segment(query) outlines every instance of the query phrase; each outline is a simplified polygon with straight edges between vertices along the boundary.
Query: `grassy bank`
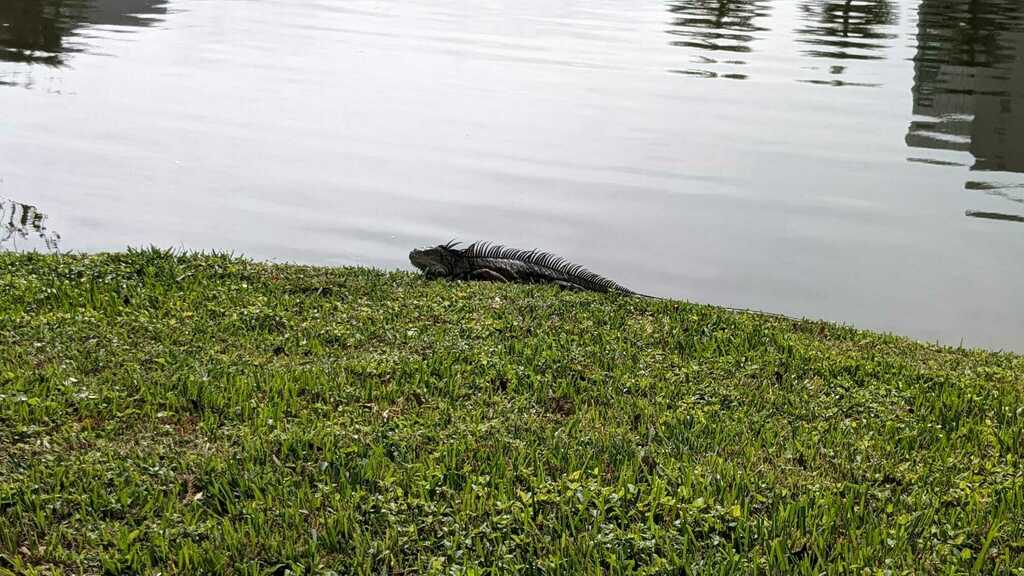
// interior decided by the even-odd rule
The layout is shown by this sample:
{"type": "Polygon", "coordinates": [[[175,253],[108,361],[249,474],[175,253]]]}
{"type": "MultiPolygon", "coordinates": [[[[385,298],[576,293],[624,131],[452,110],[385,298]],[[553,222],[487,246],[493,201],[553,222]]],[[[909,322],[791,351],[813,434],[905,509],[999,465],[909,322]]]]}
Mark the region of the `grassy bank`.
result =
{"type": "Polygon", "coordinates": [[[402,273],[257,264],[221,256],[180,256],[149,251],[85,257],[0,254],[0,573],[313,573],[365,574],[872,573],[1024,573],[1024,358],[936,347],[830,325],[736,314],[704,306],[568,292],[542,286],[441,283],[402,273]]]}

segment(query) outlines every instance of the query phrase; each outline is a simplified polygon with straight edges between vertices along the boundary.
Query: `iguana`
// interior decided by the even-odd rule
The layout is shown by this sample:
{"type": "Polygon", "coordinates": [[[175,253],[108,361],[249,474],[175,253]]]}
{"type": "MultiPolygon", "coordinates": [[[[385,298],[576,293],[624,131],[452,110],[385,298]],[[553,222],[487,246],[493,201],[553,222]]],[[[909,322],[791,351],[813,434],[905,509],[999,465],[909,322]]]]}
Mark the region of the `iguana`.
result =
{"type": "MultiPolygon", "coordinates": [[[[446,244],[411,251],[409,257],[412,264],[429,278],[446,278],[458,280],[482,280],[502,282],[549,283],[573,290],[613,293],[659,300],[663,299],[635,292],[611,280],[553,254],[536,250],[523,250],[506,247],[488,242],[475,242],[464,248],[458,248],[459,243],[453,241],[446,244]]],[[[795,319],[784,315],[742,308],[720,307],[734,312],[747,313],[791,320],[795,319]]]]}
{"type": "Polygon", "coordinates": [[[535,250],[520,250],[486,242],[475,242],[464,248],[458,248],[459,243],[453,241],[446,244],[411,251],[409,257],[412,264],[431,278],[446,278],[462,280],[485,280],[503,282],[550,283],[574,290],[617,293],[626,295],[643,296],[613,281],[555,255],[535,250]]]}

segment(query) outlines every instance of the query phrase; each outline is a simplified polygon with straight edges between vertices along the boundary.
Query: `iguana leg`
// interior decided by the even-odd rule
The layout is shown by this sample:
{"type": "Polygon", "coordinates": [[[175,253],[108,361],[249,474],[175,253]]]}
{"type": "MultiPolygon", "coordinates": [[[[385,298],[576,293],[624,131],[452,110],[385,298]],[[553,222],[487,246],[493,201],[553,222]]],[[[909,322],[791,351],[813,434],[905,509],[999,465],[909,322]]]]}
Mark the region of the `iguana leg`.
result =
{"type": "Polygon", "coordinates": [[[560,281],[554,281],[555,284],[560,287],[567,290],[578,291],[584,291],[584,288],[576,284],[570,282],[560,281]]]}
{"type": "Polygon", "coordinates": [[[504,283],[509,281],[504,276],[492,270],[480,268],[470,273],[470,278],[476,280],[480,280],[500,282],[504,283]]]}

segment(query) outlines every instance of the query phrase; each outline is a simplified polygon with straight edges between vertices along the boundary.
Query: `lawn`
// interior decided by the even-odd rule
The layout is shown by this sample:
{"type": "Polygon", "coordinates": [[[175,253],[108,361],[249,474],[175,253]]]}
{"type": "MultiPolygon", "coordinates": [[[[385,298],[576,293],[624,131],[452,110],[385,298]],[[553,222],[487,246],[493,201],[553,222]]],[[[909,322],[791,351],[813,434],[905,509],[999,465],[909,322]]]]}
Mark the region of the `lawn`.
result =
{"type": "Polygon", "coordinates": [[[13,574],[567,574],[1024,574],[1024,357],[940,347],[830,324],[738,313],[692,303],[563,291],[553,287],[429,281],[409,273],[257,263],[229,256],[144,251],[99,255],[0,254],[0,575],[13,574]]]}

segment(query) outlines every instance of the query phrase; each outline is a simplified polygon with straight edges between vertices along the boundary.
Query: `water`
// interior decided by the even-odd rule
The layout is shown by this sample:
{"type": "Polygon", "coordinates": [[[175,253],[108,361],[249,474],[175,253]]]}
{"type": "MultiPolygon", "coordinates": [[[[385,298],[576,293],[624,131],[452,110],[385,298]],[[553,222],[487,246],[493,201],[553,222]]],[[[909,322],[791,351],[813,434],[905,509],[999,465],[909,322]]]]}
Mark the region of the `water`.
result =
{"type": "Polygon", "coordinates": [[[1014,0],[676,0],[672,1],[518,0],[514,2],[342,0],[3,0],[0,4],[0,149],[1,245],[20,249],[100,251],[150,245],[230,251],[259,259],[408,269],[409,249],[454,239],[484,239],[553,251],[644,293],[827,319],[944,343],[1024,351],[1024,266],[1024,5],[1014,0]]]}

